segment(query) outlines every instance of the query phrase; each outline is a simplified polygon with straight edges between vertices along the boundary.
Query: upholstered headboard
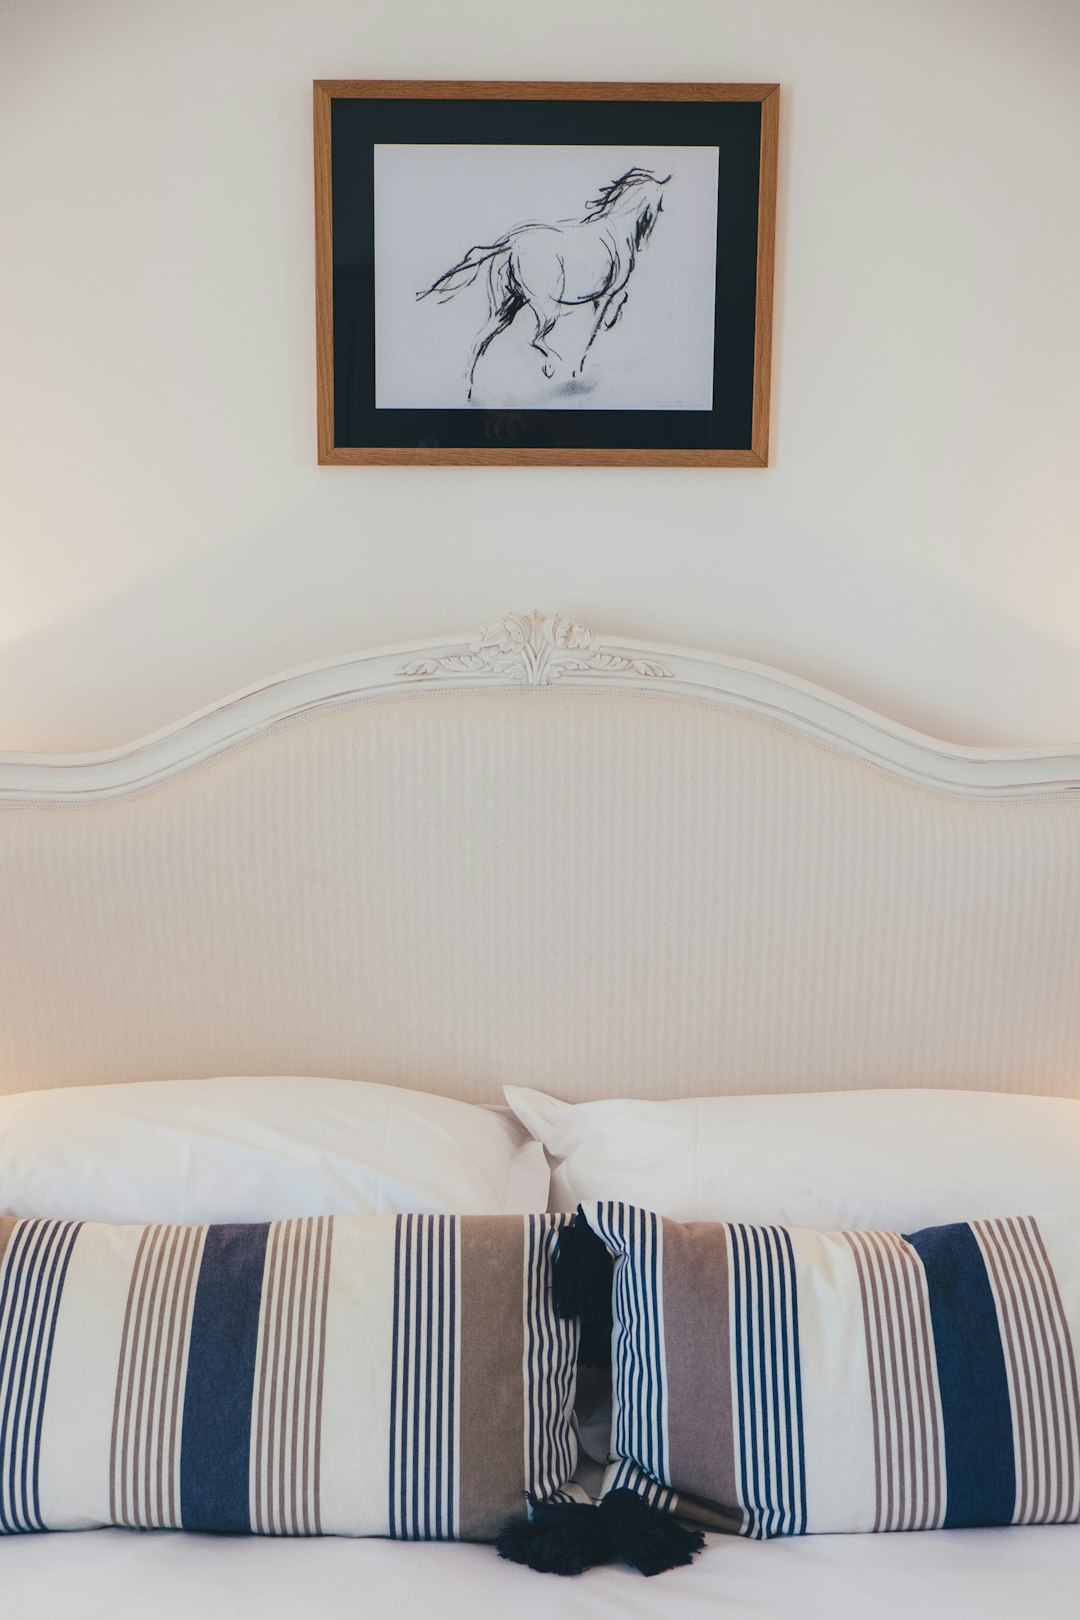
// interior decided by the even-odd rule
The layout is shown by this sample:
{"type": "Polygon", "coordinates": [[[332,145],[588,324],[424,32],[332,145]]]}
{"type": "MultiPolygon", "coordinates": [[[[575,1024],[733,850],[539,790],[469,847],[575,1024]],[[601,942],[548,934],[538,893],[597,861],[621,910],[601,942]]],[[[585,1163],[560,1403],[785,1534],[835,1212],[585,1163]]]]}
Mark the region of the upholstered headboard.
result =
{"type": "Polygon", "coordinates": [[[247,691],[137,745],[96,755],[0,757],[0,1090],[224,1073],[340,1074],[493,1101],[508,1080],[570,1096],[690,1094],[897,1085],[953,1086],[1080,1095],[1080,758],[1049,750],[970,749],[938,743],[779,672],[702,652],[598,639],[563,619],[514,615],[480,634],[316,665],[247,691]]]}

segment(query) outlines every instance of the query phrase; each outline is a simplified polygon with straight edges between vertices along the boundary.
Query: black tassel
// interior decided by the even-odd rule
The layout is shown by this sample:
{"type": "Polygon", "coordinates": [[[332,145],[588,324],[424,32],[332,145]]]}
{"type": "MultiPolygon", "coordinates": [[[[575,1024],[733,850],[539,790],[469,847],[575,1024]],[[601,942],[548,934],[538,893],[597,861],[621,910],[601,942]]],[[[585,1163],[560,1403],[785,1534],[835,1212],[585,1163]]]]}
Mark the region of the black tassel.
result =
{"type": "Polygon", "coordinates": [[[626,1488],[610,1491],[599,1503],[613,1548],[624,1562],[648,1576],[691,1563],[694,1555],[705,1545],[702,1531],[688,1529],[670,1514],[651,1506],[635,1491],[626,1488]]]}
{"type": "Polygon", "coordinates": [[[669,1514],[651,1506],[633,1490],[621,1489],[609,1493],[596,1505],[567,1501],[533,1503],[531,1518],[512,1518],[501,1530],[494,1544],[500,1556],[542,1572],[572,1576],[619,1558],[648,1577],[689,1563],[704,1544],[703,1533],[685,1528],[669,1514]]]}
{"type": "Polygon", "coordinates": [[[613,1260],[607,1247],[593,1231],[580,1208],[571,1223],[561,1229],[557,1242],[553,1272],[552,1297],[556,1314],[566,1320],[578,1319],[580,1323],[579,1361],[582,1365],[600,1370],[608,1370],[611,1358],[613,1260]]]}
{"type": "Polygon", "coordinates": [[[571,1501],[533,1503],[531,1517],[515,1517],[507,1522],[497,1536],[495,1544],[499,1556],[544,1573],[576,1575],[595,1565],[612,1561],[615,1555],[603,1516],[595,1505],[571,1501]]]}

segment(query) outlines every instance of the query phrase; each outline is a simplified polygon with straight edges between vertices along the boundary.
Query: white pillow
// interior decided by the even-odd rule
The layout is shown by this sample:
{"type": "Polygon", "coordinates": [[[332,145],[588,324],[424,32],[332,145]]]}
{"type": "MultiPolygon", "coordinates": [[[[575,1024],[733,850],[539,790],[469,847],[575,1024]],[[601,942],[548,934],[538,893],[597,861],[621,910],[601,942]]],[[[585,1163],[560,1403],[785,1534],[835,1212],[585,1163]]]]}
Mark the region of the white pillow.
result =
{"type": "Polygon", "coordinates": [[[551,1209],[572,1210],[582,1201],[632,1201],[671,1219],[778,1223],[824,1230],[881,1229],[907,1231],[969,1219],[1080,1206],[1080,1101],[961,1091],[893,1090],[707,1098],[665,1102],[607,1101],[570,1105],[533,1090],[509,1086],[504,1091],[511,1109],[544,1146],[552,1166],[551,1209]]]}
{"type": "Polygon", "coordinates": [[[503,1112],[397,1087],[325,1078],[231,1077],[59,1089],[0,1097],[0,1214],[115,1222],[192,1224],[265,1221],[301,1215],[410,1212],[476,1214],[536,1213],[546,1208],[549,1175],[542,1151],[512,1117],[503,1112]]]}

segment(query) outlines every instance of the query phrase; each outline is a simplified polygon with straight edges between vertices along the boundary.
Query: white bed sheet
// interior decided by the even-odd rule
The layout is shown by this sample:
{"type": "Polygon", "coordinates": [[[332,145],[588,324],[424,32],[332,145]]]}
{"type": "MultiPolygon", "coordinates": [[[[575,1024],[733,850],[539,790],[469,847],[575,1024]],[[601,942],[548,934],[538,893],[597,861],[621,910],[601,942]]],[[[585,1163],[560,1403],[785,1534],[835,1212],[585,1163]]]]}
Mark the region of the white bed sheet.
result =
{"type": "Polygon", "coordinates": [[[501,1561],[489,1547],[378,1541],[229,1539],[117,1530],[5,1538],[0,1548],[0,1608],[15,1620],[301,1620],[356,1620],[362,1616],[410,1620],[550,1620],[554,1605],[571,1620],[790,1620],[1021,1620],[1074,1620],[1080,1610],[1080,1525],[1018,1529],[799,1538],[762,1543],[714,1537],[692,1567],[647,1580],[621,1568],[601,1568],[574,1579],[542,1576],[501,1561]]]}

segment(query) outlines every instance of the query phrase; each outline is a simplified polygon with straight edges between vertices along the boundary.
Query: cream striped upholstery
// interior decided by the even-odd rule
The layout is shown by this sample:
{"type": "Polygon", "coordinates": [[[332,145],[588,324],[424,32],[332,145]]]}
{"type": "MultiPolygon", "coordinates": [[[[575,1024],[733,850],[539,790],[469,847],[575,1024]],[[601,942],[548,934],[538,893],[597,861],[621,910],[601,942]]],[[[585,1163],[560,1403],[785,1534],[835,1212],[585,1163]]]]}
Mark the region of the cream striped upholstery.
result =
{"type": "Polygon", "coordinates": [[[422,691],[317,710],[137,795],[84,804],[0,804],[0,1089],[228,1073],[337,1075],[409,1085],[473,1100],[497,1100],[506,1080],[573,1098],[919,1085],[1080,1094],[1080,803],[1067,793],[994,800],[927,790],[770,721],[664,691],[552,688],[422,691]]]}

